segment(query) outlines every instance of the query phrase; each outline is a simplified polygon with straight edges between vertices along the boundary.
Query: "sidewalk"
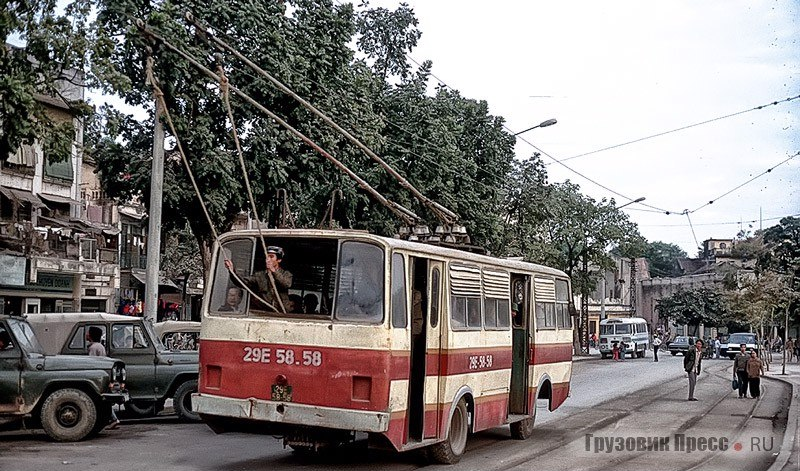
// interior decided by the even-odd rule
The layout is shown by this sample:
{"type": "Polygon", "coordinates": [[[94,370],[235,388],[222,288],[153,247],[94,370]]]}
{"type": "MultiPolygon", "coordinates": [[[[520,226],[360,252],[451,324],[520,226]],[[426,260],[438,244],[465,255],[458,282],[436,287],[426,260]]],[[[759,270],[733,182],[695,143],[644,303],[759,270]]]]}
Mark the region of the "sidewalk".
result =
{"type": "Polygon", "coordinates": [[[770,371],[765,374],[765,379],[782,381],[792,385],[792,399],[789,409],[787,427],[779,456],[768,471],[795,471],[800,469],[800,363],[796,360],[791,362],[787,361],[785,368],[785,374],[782,374],[782,357],[773,353],[773,360],[770,364],[770,371]]]}

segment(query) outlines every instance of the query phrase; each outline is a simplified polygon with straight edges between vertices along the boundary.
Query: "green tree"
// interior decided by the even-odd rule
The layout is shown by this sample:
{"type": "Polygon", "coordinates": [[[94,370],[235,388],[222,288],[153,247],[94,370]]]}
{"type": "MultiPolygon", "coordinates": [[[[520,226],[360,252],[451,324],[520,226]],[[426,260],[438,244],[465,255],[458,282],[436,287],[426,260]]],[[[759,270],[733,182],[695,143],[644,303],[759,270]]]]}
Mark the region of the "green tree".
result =
{"type": "Polygon", "coordinates": [[[643,257],[648,260],[651,273],[657,277],[675,277],[683,275],[677,261],[681,258],[687,258],[686,252],[676,245],[671,243],[656,241],[647,243],[644,252],[643,257]]]}
{"type": "Polygon", "coordinates": [[[670,296],[657,300],[656,309],[663,323],[672,322],[676,324],[689,326],[689,335],[697,336],[700,323],[707,326],[717,326],[724,322],[727,312],[724,298],[715,290],[700,288],[701,289],[681,290],[670,296]]]}
{"type": "Polygon", "coordinates": [[[510,193],[506,203],[506,222],[514,227],[506,232],[514,235],[510,239],[506,237],[508,255],[521,256],[526,259],[561,269],[570,276],[574,292],[581,295],[582,316],[577,325],[575,343],[576,352],[587,339],[588,295],[596,287],[598,271],[613,268],[614,262],[611,251],[622,257],[635,257],[641,255],[645,241],[627,215],[616,207],[614,200],[597,201],[581,193],[578,185],[568,182],[545,185],[543,172],[535,159],[518,164],[512,175],[516,179],[512,186],[518,189],[510,193]]]}
{"type": "MultiPolygon", "coordinates": [[[[360,137],[369,143],[376,142],[378,121],[370,100],[375,83],[367,66],[355,60],[348,44],[354,33],[354,16],[351,5],[333,5],[333,1],[296,1],[290,14],[282,2],[167,1],[152,5],[134,1],[101,0],[97,20],[96,36],[106,55],[97,55],[95,72],[108,86],[108,92],[116,92],[132,105],[144,106],[152,112],[152,91],[144,82],[148,46],[154,48],[155,73],[216,229],[226,231],[238,213],[249,207],[224,105],[217,91],[200,72],[161,45],[148,43],[132,24],[130,18],[141,18],[166,38],[205,62],[211,47],[191,36],[192,30],[177,22],[186,10],[224,34],[224,39],[268,70],[276,71],[279,79],[329,113],[345,127],[360,130],[360,137]]],[[[342,188],[350,221],[367,199],[322,158],[252,107],[232,99],[235,123],[241,134],[243,152],[261,220],[275,220],[275,193],[282,187],[297,198],[289,202],[301,226],[317,222],[332,189],[342,188]]],[[[95,152],[103,183],[110,196],[126,199],[149,194],[151,131],[149,123],[139,123],[112,110],[105,110],[95,152]]],[[[223,56],[230,81],[362,173],[368,165],[350,146],[343,145],[343,138],[313,119],[301,106],[231,57],[223,56]]],[[[174,148],[166,151],[163,221],[165,229],[183,228],[187,222],[196,238],[207,268],[213,236],[174,148]]]]}
{"type": "Polygon", "coordinates": [[[91,7],[91,0],[75,0],[67,5],[63,13],[59,14],[55,0],[11,0],[0,13],[0,35],[4,44],[0,49],[0,163],[4,161],[23,144],[32,144],[36,139],[42,146],[48,161],[59,161],[69,157],[75,130],[71,123],[56,123],[46,112],[38,96],[43,95],[60,99],[76,115],[82,116],[88,111],[84,104],[62,95],[61,82],[73,81],[80,85],[90,44],[87,38],[88,15],[91,7]],[[24,47],[15,47],[8,44],[13,39],[24,41],[24,47]]]}

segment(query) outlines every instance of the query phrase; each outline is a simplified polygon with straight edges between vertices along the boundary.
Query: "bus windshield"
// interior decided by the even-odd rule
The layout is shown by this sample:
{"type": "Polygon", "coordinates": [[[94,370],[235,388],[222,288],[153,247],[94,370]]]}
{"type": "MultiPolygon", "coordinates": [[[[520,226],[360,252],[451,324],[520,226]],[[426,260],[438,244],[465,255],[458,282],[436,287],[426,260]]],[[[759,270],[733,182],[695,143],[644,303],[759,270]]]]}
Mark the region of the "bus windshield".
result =
{"type": "Polygon", "coordinates": [[[257,237],[244,236],[223,242],[218,256],[208,312],[219,315],[243,317],[270,317],[334,319],[347,322],[381,323],[383,319],[384,305],[384,252],[381,247],[367,242],[331,238],[297,237],[267,237],[263,245],[257,237]],[[276,271],[270,270],[272,280],[268,275],[264,245],[271,254],[279,248],[283,253],[276,271]],[[236,276],[232,276],[226,264],[227,259],[236,276]]]}

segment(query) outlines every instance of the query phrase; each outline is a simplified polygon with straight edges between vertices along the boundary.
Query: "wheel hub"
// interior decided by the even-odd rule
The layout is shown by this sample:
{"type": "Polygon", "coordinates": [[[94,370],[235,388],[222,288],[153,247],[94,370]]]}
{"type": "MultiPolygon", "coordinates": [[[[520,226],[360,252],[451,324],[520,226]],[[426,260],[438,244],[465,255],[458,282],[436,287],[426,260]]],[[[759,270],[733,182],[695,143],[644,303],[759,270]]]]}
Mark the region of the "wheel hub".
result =
{"type": "Polygon", "coordinates": [[[79,422],[81,414],[79,409],[73,404],[67,404],[62,406],[58,409],[57,416],[57,420],[60,425],[67,428],[75,426],[79,422]]]}

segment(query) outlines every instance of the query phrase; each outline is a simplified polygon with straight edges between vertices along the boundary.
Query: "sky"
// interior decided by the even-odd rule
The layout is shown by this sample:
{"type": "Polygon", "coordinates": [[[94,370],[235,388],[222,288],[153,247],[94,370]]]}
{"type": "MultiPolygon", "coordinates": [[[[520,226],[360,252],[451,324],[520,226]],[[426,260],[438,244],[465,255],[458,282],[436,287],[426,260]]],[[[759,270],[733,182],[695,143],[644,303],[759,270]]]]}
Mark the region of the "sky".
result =
{"type": "MultiPolygon", "coordinates": [[[[492,114],[504,117],[509,132],[518,132],[551,118],[559,123],[520,135],[515,150],[520,159],[541,151],[551,182],[571,181],[580,185],[583,192],[596,199],[614,198],[618,206],[642,197],[646,200],[623,208],[648,240],[675,243],[693,257],[702,241],[709,238],[734,238],[740,229],[751,231],[772,226],[783,216],[800,215],[800,155],[725,196],[721,196],[800,152],[800,99],[783,101],[800,95],[800,1],[681,0],[661,1],[526,1],[496,0],[490,4],[471,0],[405,0],[414,9],[422,36],[409,58],[417,63],[432,60],[433,86],[440,82],[460,91],[464,97],[487,101],[492,114]],[[553,161],[591,153],[559,164],[553,161]]],[[[370,6],[395,9],[398,0],[371,0],[370,6]]]]}

